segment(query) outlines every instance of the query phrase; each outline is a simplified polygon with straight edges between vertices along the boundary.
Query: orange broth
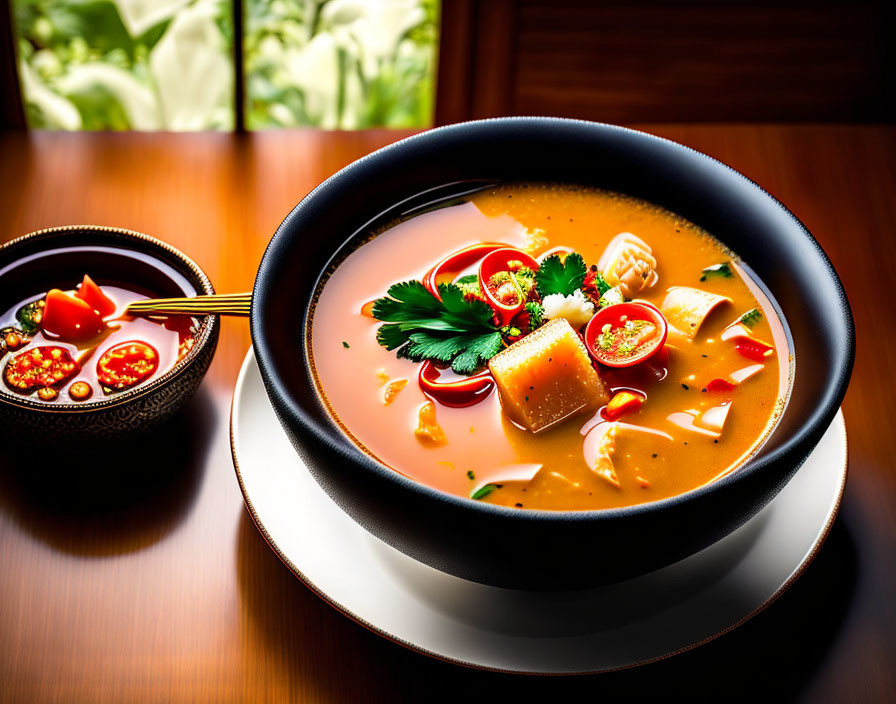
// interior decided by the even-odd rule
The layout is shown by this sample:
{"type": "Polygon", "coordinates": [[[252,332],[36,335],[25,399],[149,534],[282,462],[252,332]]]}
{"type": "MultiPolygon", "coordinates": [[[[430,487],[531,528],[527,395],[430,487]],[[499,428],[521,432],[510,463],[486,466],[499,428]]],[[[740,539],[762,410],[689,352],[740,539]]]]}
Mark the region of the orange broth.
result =
{"type": "Polygon", "coordinates": [[[785,332],[768,299],[737,263],[737,257],[697,226],[652,204],[610,192],[555,184],[510,184],[474,193],[466,202],[414,216],[386,229],[348,255],[324,280],[312,317],[309,348],[319,392],[332,416],[354,443],[384,464],[421,483],[464,497],[490,479],[498,486],[481,501],[528,509],[581,510],[627,506],[674,496],[703,485],[742,464],[770,432],[784,404],[790,378],[790,360],[785,332]],[[659,382],[644,365],[599,372],[610,389],[631,388],[648,396],[639,411],[618,420],[668,433],[673,439],[621,433],[614,457],[620,488],[593,474],[584,458],[582,429],[593,414],[578,415],[536,435],[517,427],[503,415],[496,390],[483,402],[461,409],[436,404],[436,416],[448,442],[438,445],[423,442],[414,435],[420,407],[428,401],[416,382],[420,365],[397,357],[376,343],[378,321],[361,314],[362,305],[383,295],[392,283],[421,278],[433,264],[454,251],[485,240],[503,242],[536,255],[558,245],[579,251],[589,265],[597,261],[609,241],[622,231],[632,232],[652,246],[659,276],[657,285],[637,296],[659,306],[669,286],[690,286],[733,299],[709,315],[694,341],[670,334],[667,345],[670,350],[665,378],[659,382]],[[704,392],[705,383],[755,363],[718,338],[725,327],[753,307],[764,313],[751,334],[776,346],[763,370],[730,392],[704,392]],[[689,409],[701,411],[731,398],[732,402],[724,430],[718,440],[677,427],[666,416],[689,409]],[[730,260],[735,276],[700,279],[703,268],[730,260]],[[516,465],[543,465],[531,480],[505,480],[516,465]],[[409,381],[386,405],[385,388],[394,380],[409,381]]]}

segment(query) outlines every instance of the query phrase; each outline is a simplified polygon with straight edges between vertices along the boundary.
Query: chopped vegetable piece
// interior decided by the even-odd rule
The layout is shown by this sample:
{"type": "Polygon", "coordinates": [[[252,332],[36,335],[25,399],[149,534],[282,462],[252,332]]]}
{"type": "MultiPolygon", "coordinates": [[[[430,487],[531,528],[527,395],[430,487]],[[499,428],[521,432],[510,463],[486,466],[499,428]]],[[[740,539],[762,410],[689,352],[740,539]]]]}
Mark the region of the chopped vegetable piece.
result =
{"type": "Polygon", "coordinates": [[[89,339],[99,334],[105,327],[102,316],[87,303],[58,289],[51,289],[45,299],[46,303],[43,313],[41,324],[43,330],[66,340],[75,341],[81,341],[89,339]]]}
{"type": "Polygon", "coordinates": [[[725,262],[707,267],[702,270],[702,274],[700,278],[701,282],[713,277],[726,278],[731,278],[733,275],[730,266],[728,262],[725,262]]]}
{"type": "Polygon", "coordinates": [[[4,380],[12,390],[29,393],[41,388],[60,386],[77,374],[80,368],[67,349],[53,345],[30,348],[12,357],[7,364],[4,371],[4,380]]]}
{"type": "Polygon", "coordinates": [[[119,344],[105,351],[97,363],[96,370],[98,380],[107,392],[118,391],[129,388],[138,384],[152,376],[158,368],[159,360],[158,352],[151,346],[139,341],[127,341],[119,344]]]}
{"type": "Polygon", "coordinates": [[[554,254],[543,259],[536,274],[537,291],[543,297],[555,294],[569,295],[580,289],[584,282],[587,269],[581,254],[572,251],[562,259],[560,255],[554,254]]]}
{"type": "Polygon", "coordinates": [[[16,317],[25,333],[31,335],[35,333],[40,327],[42,321],[45,304],[44,298],[32,302],[21,307],[16,313],[16,317]]]}
{"type": "Polygon", "coordinates": [[[383,401],[384,405],[390,405],[395,399],[400,392],[408,383],[408,379],[399,379],[394,381],[393,381],[386,385],[383,396],[383,401]]]}
{"type": "Polygon", "coordinates": [[[591,356],[600,363],[613,367],[627,367],[644,361],[659,351],[665,343],[667,332],[667,325],[660,311],[650,304],[642,303],[625,303],[601,309],[592,319],[585,330],[585,342],[591,356]]]}
{"type": "Polygon", "coordinates": [[[59,397],[59,390],[53,387],[41,387],[37,393],[40,399],[46,401],[52,401],[59,397]]]}
{"type": "Polygon", "coordinates": [[[539,302],[531,301],[525,304],[524,308],[529,317],[529,325],[530,331],[542,325],[544,321],[544,308],[539,302]]]}
{"type": "Polygon", "coordinates": [[[77,401],[81,401],[89,399],[93,392],[92,387],[87,382],[79,381],[71,385],[68,391],[70,397],[77,401]]]}
{"type": "Polygon", "coordinates": [[[751,328],[762,319],[762,312],[757,308],[753,308],[742,315],[736,322],[740,323],[750,328],[751,328]]]}
{"type": "Polygon", "coordinates": [[[497,384],[504,413],[518,425],[529,431],[537,433],[579,412],[596,409],[608,401],[609,397],[605,386],[595,370],[579,337],[566,320],[561,318],[551,321],[492,358],[488,366],[497,384]]]}
{"type": "Polygon", "coordinates": [[[719,306],[731,302],[730,298],[710,293],[696,288],[677,286],[670,288],[660,308],[670,324],[686,336],[692,339],[696,337],[700,328],[710,314],[719,306]]]}
{"type": "Polygon", "coordinates": [[[375,301],[369,301],[362,305],[360,311],[361,315],[367,317],[374,318],[373,310],[375,301]]]}
{"type": "Polygon", "coordinates": [[[376,299],[373,310],[374,317],[387,323],[380,326],[376,336],[379,344],[391,350],[397,349],[396,355],[416,361],[430,360],[449,363],[457,374],[471,374],[480,369],[485,362],[503,348],[501,334],[492,323],[493,311],[487,304],[479,300],[466,300],[460,288],[453,284],[439,284],[439,298],[429,292],[421,282],[410,281],[390,286],[387,297],[376,299]]]}
{"type": "Polygon", "coordinates": [[[630,232],[623,232],[614,237],[607,246],[600,258],[597,266],[610,286],[619,286],[624,296],[631,297],[643,290],[654,286],[659,279],[656,271],[657,263],[648,244],[630,232]]]}
{"type": "Polygon", "coordinates": [[[645,400],[643,396],[639,394],[627,391],[622,391],[615,394],[608,403],[605,411],[605,415],[608,420],[615,420],[624,415],[631,413],[637,412],[643,404],[645,400]]]}
{"type": "Polygon", "coordinates": [[[104,318],[114,313],[116,309],[116,305],[88,275],[85,275],[75,297],[81,299],[104,318]]]}
{"type": "Polygon", "coordinates": [[[420,407],[418,414],[418,425],[414,432],[416,437],[426,444],[441,445],[448,441],[443,430],[436,420],[436,409],[435,405],[432,401],[428,401],[420,407]]]}
{"type": "Polygon", "coordinates": [[[755,361],[763,361],[772,355],[774,351],[773,347],[758,340],[752,339],[748,340],[742,339],[737,342],[735,348],[742,356],[755,361]]]}
{"type": "Polygon", "coordinates": [[[488,495],[496,488],[494,484],[487,484],[477,489],[471,493],[470,498],[476,500],[480,500],[488,495]]]}
{"type": "Polygon", "coordinates": [[[442,404],[451,407],[465,407],[473,405],[486,398],[494,386],[494,380],[488,371],[457,381],[439,382],[440,371],[431,361],[425,361],[421,367],[418,377],[418,382],[421,389],[428,396],[442,404]]]}
{"type": "Polygon", "coordinates": [[[705,387],[708,392],[726,392],[736,388],[736,384],[726,379],[716,378],[707,383],[705,387]]]}

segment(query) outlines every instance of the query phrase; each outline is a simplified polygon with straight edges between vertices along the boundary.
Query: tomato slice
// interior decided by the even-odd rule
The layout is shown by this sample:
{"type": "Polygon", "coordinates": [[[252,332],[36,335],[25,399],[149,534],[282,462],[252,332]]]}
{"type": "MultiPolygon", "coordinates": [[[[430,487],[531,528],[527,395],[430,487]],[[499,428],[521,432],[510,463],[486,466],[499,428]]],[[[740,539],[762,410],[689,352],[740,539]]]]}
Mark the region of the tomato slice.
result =
{"type": "Polygon", "coordinates": [[[105,389],[109,391],[120,391],[136,385],[152,376],[158,368],[159,362],[159,355],[155,348],[145,343],[138,341],[127,341],[114,346],[105,351],[97,363],[96,370],[98,379],[105,389]]]}
{"type": "Polygon", "coordinates": [[[4,380],[11,389],[24,393],[31,393],[36,390],[61,386],[80,371],[80,367],[67,349],[54,345],[31,347],[12,357],[7,364],[4,371],[4,380]]]}
{"type": "Polygon", "coordinates": [[[116,308],[115,302],[105,294],[102,290],[86,273],[75,296],[86,303],[104,318],[115,312],[116,308]]]}
{"type": "Polygon", "coordinates": [[[660,311],[652,304],[631,302],[612,305],[606,307],[597,312],[588,324],[585,331],[585,341],[588,351],[595,360],[610,367],[627,367],[643,362],[661,350],[664,346],[668,330],[668,324],[660,311]]]}
{"type": "Polygon", "coordinates": [[[85,301],[70,295],[58,289],[51,289],[46,297],[41,323],[43,330],[66,340],[78,341],[90,339],[102,332],[105,327],[102,316],[85,301]]]}

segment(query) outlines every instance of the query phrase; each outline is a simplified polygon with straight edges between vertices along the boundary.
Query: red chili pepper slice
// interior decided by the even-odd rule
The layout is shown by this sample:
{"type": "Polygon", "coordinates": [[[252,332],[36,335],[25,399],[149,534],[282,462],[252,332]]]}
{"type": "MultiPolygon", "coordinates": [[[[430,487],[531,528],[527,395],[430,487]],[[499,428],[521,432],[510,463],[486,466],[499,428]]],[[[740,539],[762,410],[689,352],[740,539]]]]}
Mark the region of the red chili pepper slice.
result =
{"type": "Polygon", "coordinates": [[[30,348],[11,358],[7,364],[4,373],[4,380],[11,389],[19,392],[30,393],[35,390],[60,386],[80,371],[80,367],[67,349],[59,346],[51,345],[30,348]]]}
{"type": "Polygon", "coordinates": [[[480,286],[490,305],[495,311],[501,326],[507,326],[513,317],[523,308],[526,298],[512,274],[501,286],[495,287],[492,282],[493,277],[504,272],[510,272],[519,270],[512,265],[518,261],[520,265],[536,271],[539,267],[538,262],[528,254],[515,248],[503,247],[488,254],[481,262],[478,273],[480,286]]]}
{"type": "Polygon", "coordinates": [[[85,275],[79,288],[75,296],[85,302],[101,316],[105,318],[115,312],[117,306],[88,275],[85,275]]]}
{"type": "Polygon", "coordinates": [[[494,379],[488,371],[460,380],[448,382],[439,382],[440,371],[431,361],[427,360],[421,366],[418,376],[418,382],[421,389],[426,395],[444,405],[455,408],[472,406],[485,399],[495,384],[494,379]]]}
{"type": "Polygon", "coordinates": [[[96,371],[98,380],[106,389],[117,391],[132,387],[153,375],[159,366],[159,354],[151,345],[137,341],[130,341],[116,345],[105,351],[97,363],[96,371]]]}
{"type": "Polygon", "coordinates": [[[424,285],[431,294],[440,299],[438,291],[438,284],[452,280],[462,271],[495,250],[508,247],[504,243],[478,243],[460,250],[444,258],[428,271],[422,281],[424,285]]]}
{"type": "Polygon", "coordinates": [[[752,360],[761,362],[771,356],[775,348],[767,344],[754,338],[739,338],[736,344],[736,350],[743,356],[752,360]]]}
{"type": "Polygon", "coordinates": [[[720,378],[716,378],[707,383],[705,387],[708,392],[723,392],[730,391],[736,388],[735,384],[725,379],[720,378]]]}

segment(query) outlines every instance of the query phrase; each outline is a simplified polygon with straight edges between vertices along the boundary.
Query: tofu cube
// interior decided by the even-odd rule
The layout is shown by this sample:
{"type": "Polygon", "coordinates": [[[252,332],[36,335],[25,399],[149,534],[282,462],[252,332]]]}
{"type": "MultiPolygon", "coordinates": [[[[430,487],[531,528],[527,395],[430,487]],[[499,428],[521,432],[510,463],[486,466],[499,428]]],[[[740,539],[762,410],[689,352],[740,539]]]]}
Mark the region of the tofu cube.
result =
{"type": "Polygon", "coordinates": [[[549,322],[510,346],[492,358],[489,363],[489,370],[495,379],[504,413],[518,425],[534,433],[538,433],[580,412],[593,411],[606,403],[610,397],[606,387],[594,368],[584,344],[569,323],[562,317],[549,322]]]}

